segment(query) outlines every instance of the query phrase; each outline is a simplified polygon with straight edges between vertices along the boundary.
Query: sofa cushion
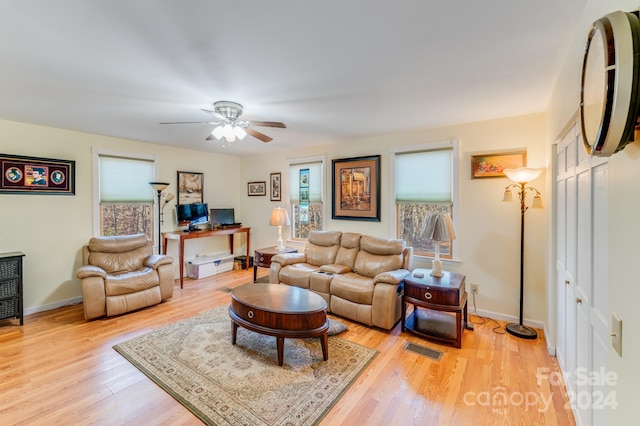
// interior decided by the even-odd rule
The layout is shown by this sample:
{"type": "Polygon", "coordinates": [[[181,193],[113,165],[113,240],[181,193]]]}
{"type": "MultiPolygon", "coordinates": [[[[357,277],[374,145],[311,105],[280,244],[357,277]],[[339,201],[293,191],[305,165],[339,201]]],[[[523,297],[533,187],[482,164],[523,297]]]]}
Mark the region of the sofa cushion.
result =
{"type": "Polygon", "coordinates": [[[280,281],[287,284],[307,289],[310,287],[310,276],[312,272],[319,271],[319,266],[312,265],[307,263],[296,263],[298,264],[288,265],[282,268],[279,275],[280,281]]]}
{"type": "Polygon", "coordinates": [[[376,276],[377,274],[402,268],[403,262],[404,240],[392,240],[366,236],[362,236],[360,243],[360,249],[356,257],[354,265],[354,272],[372,278],[376,276]]]}
{"type": "Polygon", "coordinates": [[[340,246],[336,255],[335,262],[337,264],[343,265],[347,266],[350,270],[353,270],[355,259],[360,247],[360,239],[362,235],[357,233],[343,233],[342,236],[340,246]]]}
{"type": "Polygon", "coordinates": [[[113,296],[139,292],[159,285],[159,275],[151,268],[145,267],[137,271],[112,275],[108,275],[105,281],[105,294],[108,296],[113,296]]]}
{"type": "Polygon", "coordinates": [[[309,243],[305,247],[306,263],[317,266],[335,263],[334,261],[339,247],[342,233],[339,231],[310,231],[308,238],[309,243]]]}
{"type": "Polygon", "coordinates": [[[359,304],[364,304],[369,305],[372,303],[374,286],[373,279],[351,272],[345,274],[335,275],[333,277],[330,284],[330,293],[343,299],[359,304]]]}

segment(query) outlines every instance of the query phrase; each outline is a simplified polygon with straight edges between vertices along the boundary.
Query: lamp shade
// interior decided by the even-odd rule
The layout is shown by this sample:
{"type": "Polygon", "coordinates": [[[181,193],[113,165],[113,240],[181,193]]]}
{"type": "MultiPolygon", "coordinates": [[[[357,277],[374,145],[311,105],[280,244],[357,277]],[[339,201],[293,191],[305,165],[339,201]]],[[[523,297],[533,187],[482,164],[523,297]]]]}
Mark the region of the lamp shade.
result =
{"type": "Polygon", "coordinates": [[[286,209],[281,207],[278,207],[273,209],[270,220],[269,225],[272,226],[286,226],[290,225],[290,221],[288,213],[286,209]]]}
{"type": "Polygon", "coordinates": [[[514,182],[519,183],[527,183],[537,178],[543,172],[544,168],[532,168],[522,167],[515,169],[505,169],[503,172],[508,178],[514,182]]]}
{"type": "Polygon", "coordinates": [[[153,189],[157,191],[162,191],[168,187],[169,185],[169,183],[161,182],[149,182],[153,189]]]}
{"type": "Polygon", "coordinates": [[[425,218],[422,234],[422,237],[432,241],[450,241],[456,238],[451,218],[449,214],[441,213],[430,213],[425,218]]]}
{"type": "Polygon", "coordinates": [[[165,198],[165,202],[168,202],[174,199],[175,197],[176,196],[172,193],[168,193],[165,198]]]}

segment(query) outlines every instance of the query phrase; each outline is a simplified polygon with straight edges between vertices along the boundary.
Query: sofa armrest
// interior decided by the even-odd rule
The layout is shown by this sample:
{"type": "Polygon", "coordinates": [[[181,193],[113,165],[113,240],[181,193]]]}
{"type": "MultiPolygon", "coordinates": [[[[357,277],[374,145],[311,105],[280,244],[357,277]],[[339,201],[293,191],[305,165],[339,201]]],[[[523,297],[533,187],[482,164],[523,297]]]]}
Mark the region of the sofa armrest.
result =
{"type": "Polygon", "coordinates": [[[403,269],[399,269],[397,270],[389,271],[381,273],[375,276],[373,280],[374,284],[381,283],[389,284],[394,285],[400,284],[410,273],[410,271],[403,269]]]}
{"type": "Polygon", "coordinates": [[[174,263],[173,262],[173,258],[171,256],[163,255],[151,255],[145,259],[144,264],[147,267],[153,268],[153,269],[157,270],[160,266],[174,263]]]}
{"type": "Polygon", "coordinates": [[[91,265],[84,265],[79,268],[76,275],[78,279],[83,279],[93,277],[98,277],[106,280],[107,275],[106,271],[99,267],[91,265]]]}
{"type": "Polygon", "coordinates": [[[335,274],[341,274],[350,272],[353,270],[349,267],[344,265],[336,264],[329,264],[327,265],[323,265],[320,267],[320,271],[335,274]]]}
{"type": "Polygon", "coordinates": [[[306,262],[306,253],[284,253],[276,255],[271,258],[271,262],[280,264],[282,266],[298,263],[302,263],[306,262]]]}

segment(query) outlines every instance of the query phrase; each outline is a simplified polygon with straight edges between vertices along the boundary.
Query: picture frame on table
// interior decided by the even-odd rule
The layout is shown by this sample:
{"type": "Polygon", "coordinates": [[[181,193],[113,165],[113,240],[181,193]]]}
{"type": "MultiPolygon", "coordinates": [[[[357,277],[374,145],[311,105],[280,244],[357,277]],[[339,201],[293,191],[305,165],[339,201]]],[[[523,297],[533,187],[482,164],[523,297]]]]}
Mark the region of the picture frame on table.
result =
{"type": "Polygon", "coordinates": [[[248,182],[247,191],[248,189],[248,196],[266,196],[266,181],[255,181],[253,182],[248,182]]]}
{"type": "Polygon", "coordinates": [[[70,195],[75,195],[75,161],[5,154],[0,154],[1,177],[0,182],[0,193],[27,194],[70,195]]]}
{"type": "Polygon", "coordinates": [[[527,163],[527,154],[526,150],[494,153],[474,155],[471,156],[471,179],[486,178],[507,177],[502,170],[525,167],[527,163]]]}
{"type": "Polygon", "coordinates": [[[380,221],[380,155],[339,159],[332,160],[332,218],[337,219],[367,221],[380,221]]]}
{"type": "Polygon", "coordinates": [[[184,204],[203,203],[203,178],[204,174],[200,172],[177,171],[177,187],[178,197],[177,204],[183,205],[184,204]]]}
{"type": "Polygon", "coordinates": [[[281,201],[281,173],[270,173],[270,201],[281,201]]]}

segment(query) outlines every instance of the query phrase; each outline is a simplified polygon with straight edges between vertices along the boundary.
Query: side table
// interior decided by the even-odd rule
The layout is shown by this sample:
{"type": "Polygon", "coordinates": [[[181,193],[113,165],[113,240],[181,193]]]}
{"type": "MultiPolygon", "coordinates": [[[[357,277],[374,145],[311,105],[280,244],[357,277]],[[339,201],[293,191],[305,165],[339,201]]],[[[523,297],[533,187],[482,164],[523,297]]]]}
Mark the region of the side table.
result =
{"type": "Polygon", "coordinates": [[[467,320],[467,295],[464,275],[445,271],[443,277],[434,277],[430,275],[431,269],[419,269],[412,272],[404,281],[404,291],[402,305],[402,331],[406,330],[421,337],[451,344],[460,349],[462,345],[462,335],[464,328],[472,329],[467,320]],[[406,318],[406,304],[413,304],[413,312],[406,318]]]}
{"type": "Polygon", "coordinates": [[[271,264],[272,257],[278,254],[289,253],[297,253],[298,249],[291,247],[287,247],[283,250],[279,250],[275,247],[267,247],[269,248],[256,249],[254,252],[254,284],[257,280],[257,267],[269,268],[271,264]]]}

